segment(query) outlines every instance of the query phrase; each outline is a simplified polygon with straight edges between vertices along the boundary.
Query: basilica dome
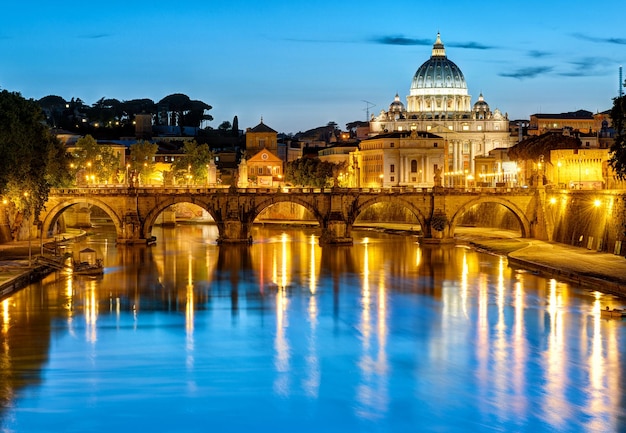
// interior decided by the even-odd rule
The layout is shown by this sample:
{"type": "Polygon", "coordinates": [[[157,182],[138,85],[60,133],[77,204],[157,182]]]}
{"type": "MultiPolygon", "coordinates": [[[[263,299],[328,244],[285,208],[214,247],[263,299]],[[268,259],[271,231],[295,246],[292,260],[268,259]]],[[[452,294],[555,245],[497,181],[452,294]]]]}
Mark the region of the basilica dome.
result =
{"type": "Polygon", "coordinates": [[[411,94],[414,94],[414,90],[423,89],[432,89],[436,88],[445,89],[467,89],[467,85],[462,72],[456,64],[447,58],[444,46],[438,33],[436,40],[433,46],[431,57],[418,68],[413,78],[411,89],[411,94]]]}
{"type": "Polygon", "coordinates": [[[431,57],[418,68],[414,75],[407,100],[407,111],[411,113],[422,113],[423,115],[440,118],[442,116],[446,118],[462,115],[468,115],[471,111],[471,98],[468,92],[468,88],[463,74],[457,65],[447,58],[444,46],[438,33],[432,49],[431,57]]]}
{"type": "Polygon", "coordinates": [[[406,111],[405,108],[404,104],[400,101],[399,95],[396,93],[394,100],[390,105],[389,110],[389,112],[396,113],[402,113],[406,111]]]}

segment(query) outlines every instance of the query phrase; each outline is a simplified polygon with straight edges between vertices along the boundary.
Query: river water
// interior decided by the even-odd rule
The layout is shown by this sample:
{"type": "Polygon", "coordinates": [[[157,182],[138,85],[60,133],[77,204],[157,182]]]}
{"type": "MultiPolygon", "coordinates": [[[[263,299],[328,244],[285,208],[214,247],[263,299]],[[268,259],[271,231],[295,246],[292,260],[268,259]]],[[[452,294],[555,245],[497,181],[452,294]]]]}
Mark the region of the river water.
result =
{"type": "Polygon", "coordinates": [[[254,228],[252,246],[217,246],[215,226],[200,225],[154,230],[159,242],[153,247],[115,247],[113,235],[104,232],[70,247],[76,251],[89,245],[105,262],[105,274],[102,278],[70,277],[57,273],[3,301],[0,322],[0,425],[3,432],[419,432],[471,431],[476,432],[597,432],[626,431],[626,321],[600,317],[604,305],[620,306],[620,300],[508,267],[505,258],[483,254],[463,246],[421,247],[415,237],[355,230],[353,247],[319,247],[315,229],[254,228]]]}

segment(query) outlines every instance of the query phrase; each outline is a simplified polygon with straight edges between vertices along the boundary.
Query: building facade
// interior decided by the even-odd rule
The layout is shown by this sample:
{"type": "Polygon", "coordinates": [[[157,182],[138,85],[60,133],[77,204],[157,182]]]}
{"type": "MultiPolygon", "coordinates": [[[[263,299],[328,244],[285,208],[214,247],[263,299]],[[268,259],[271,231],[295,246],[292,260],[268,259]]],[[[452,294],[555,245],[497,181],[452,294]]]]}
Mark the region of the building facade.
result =
{"type": "Polygon", "coordinates": [[[442,168],[444,172],[474,173],[475,169],[474,161],[477,156],[488,156],[490,151],[497,148],[509,147],[516,142],[516,137],[510,135],[508,116],[496,108],[493,112],[481,93],[473,105],[463,73],[457,65],[448,58],[439,33],[437,35],[430,58],[419,67],[414,75],[405,107],[397,94],[387,110],[382,110],[377,116],[373,115],[370,120],[370,135],[376,135],[397,132],[423,131],[442,137],[447,156],[445,164],[442,168]]]}
{"type": "Polygon", "coordinates": [[[443,137],[434,134],[414,131],[399,131],[381,134],[361,141],[359,150],[351,153],[350,176],[351,182],[350,187],[431,187],[435,185],[435,174],[441,176],[447,157],[443,137]]]}

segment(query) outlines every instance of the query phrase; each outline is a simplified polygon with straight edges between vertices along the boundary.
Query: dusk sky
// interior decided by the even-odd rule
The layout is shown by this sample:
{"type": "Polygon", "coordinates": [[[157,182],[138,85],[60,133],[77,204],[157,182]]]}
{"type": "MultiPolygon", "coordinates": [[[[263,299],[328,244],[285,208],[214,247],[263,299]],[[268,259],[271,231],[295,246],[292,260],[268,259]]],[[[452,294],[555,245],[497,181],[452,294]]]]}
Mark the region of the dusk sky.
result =
{"type": "Polygon", "coordinates": [[[430,57],[433,42],[439,30],[449,59],[458,64],[466,79],[473,104],[481,92],[492,109],[498,108],[512,119],[528,119],[532,113],[557,113],[582,109],[594,112],[608,110],[618,92],[619,66],[626,63],[626,32],[623,25],[623,2],[612,1],[598,3],[527,1],[514,8],[509,2],[429,2],[411,1],[377,2],[320,0],[305,2],[265,1],[117,1],[98,3],[69,1],[59,2],[24,1],[4,2],[0,16],[0,88],[21,93],[24,97],[36,99],[53,94],[68,99],[78,97],[90,105],[103,97],[124,100],[148,97],[156,102],[172,93],[183,93],[212,105],[213,128],[237,114],[240,128],[253,127],[261,121],[280,132],[299,132],[335,121],[343,129],[348,121],[366,120],[366,105],[374,114],[388,107],[397,92],[405,104],[415,70],[430,57]]]}

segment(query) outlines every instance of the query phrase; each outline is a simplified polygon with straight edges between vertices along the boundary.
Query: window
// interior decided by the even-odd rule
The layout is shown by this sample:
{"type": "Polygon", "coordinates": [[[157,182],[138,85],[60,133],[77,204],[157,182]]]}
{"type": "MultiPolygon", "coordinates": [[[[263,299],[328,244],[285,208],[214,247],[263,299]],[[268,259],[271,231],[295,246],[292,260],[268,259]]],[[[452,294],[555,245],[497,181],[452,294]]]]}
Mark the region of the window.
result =
{"type": "Polygon", "coordinates": [[[392,182],[396,181],[395,180],[394,176],[390,176],[390,181],[392,182]]]}
{"type": "Polygon", "coordinates": [[[394,142],[391,142],[390,145],[391,148],[394,148],[395,145],[394,142]]]}
{"type": "Polygon", "coordinates": [[[434,144],[435,149],[436,148],[438,147],[438,143],[436,141],[434,144]]]}
{"type": "Polygon", "coordinates": [[[412,173],[416,173],[417,171],[417,161],[415,160],[411,160],[411,171],[412,173]]]}
{"type": "Polygon", "coordinates": [[[395,172],[395,164],[391,164],[390,167],[390,172],[393,173],[395,172]]]}

